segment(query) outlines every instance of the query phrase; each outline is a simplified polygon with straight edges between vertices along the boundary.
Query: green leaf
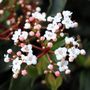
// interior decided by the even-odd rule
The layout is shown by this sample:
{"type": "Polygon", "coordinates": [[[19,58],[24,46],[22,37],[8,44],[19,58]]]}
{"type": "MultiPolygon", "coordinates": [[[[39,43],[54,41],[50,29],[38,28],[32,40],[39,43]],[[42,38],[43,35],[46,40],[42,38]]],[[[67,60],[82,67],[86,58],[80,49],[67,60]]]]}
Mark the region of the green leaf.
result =
{"type": "Polygon", "coordinates": [[[20,76],[22,77],[17,77],[19,78],[15,79],[12,78],[10,85],[9,90],[30,90],[31,88],[31,78],[28,76],[20,76]]]}
{"type": "Polygon", "coordinates": [[[36,68],[37,67],[31,66],[27,68],[28,72],[28,73],[31,77],[32,78],[36,78],[38,76],[38,72],[36,68]]]}
{"type": "Polygon", "coordinates": [[[9,11],[5,11],[3,16],[1,17],[0,18],[0,22],[4,22],[8,17],[10,14],[10,12],[9,11]]]}
{"type": "Polygon", "coordinates": [[[90,68],[90,56],[88,57],[86,58],[88,59],[86,59],[84,64],[85,68],[90,68]]]}
{"type": "Polygon", "coordinates": [[[76,60],[76,63],[80,66],[84,66],[85,60],[86,62],[86,57],[81,55],[79,55],[76,60]]]}
{"type": "Polygon", "coordinates": [[[52,74],[48,74],[46,77],[46,80],[48,84],[51,88],[51,90],[56,90],[61,86],[62,82],[62,77],[60,77],[54,78],[56,77],[52,74]]]}
{"type": "Polygon", "coordinates": [[[39,60],[38,58],[38,64],[36,65],[38,72],[39,75],[42,75],[43,74],[45,69],[47,69],[47,64],[48,66],[49,62],[46,55],[42,56],[39,60]]]}
{"type": "Polygon", "coordinates": [[[65,42],[64,38],[60,38],[62,37],[58,38],[58,40],[56,41],[51,49],[54,50],[64,45],[65,43],[65,42]]]}
{"type": "Polygon", "coordinates": [[[56,80],[56,86],[57,90],[59,86],[60,87],[62,85],[62,81],[63,81],[61,76],[59,77],[57,77],[56,80]]]}
{"type": "Polygon", "coordinates": [[[48,15],[53,15],[53,16],[57,13],[62,11],[64,8],[67,1],[68,0],[49,0],[50,4],[48,11],[48,15]]]}

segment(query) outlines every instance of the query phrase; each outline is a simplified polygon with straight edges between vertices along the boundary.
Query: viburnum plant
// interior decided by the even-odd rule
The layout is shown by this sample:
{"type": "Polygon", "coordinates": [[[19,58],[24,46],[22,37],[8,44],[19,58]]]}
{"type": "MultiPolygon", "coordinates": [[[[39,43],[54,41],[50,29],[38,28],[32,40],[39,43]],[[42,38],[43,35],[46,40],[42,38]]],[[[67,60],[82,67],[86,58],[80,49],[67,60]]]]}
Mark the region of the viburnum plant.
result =
{"type": "MultiPolygon", "coordinates": [[[[38,74],[38,75],[45,74],[49,79],[53,75],[56,79],[60,77],[60,79],[63,77],[62,74],[70,74],[71,70],[69,68],[69,63],[73,62],[79,55],[84,55],[86,54],[85,50],[81,48],[80,42],[80,38],[78,37],[69,37],[69,36],[66,32],[65,34],[65,30],[72,28],[74,28],[78,26],[78,23],[74,21],[71,20],[72,12],[68,11],[68,10],[60,12],[59,12],[54,16],[50,16],[46,17],[46,13],[44,12],[41,13],[41,8],[39,7],[34,8],[33,10],[31,6],[29,7],[28,7],[30,11],[25,12],[27,13],[23,21],[23,17],[21,15],[19,19],[18,18],[17,26],[10,28],[10,38],[13,42],[14,47],[8,49],[6,54],[4,54],[4,60],[6,63],[11,62],[11,65],[13,74],[13,78],[17,79],[19,75],[22,75],[22,77],[27,75],[30,74],[29,72],[33,66],[37,70],[38,74]]],[[[50,83],[54,81],[49,81],[50,83]]],[[[56,90],[58,87],[57,85],[56,90]]],[[[55,89],[56,88],[52,89],[55,90],[55,89]]],[[[55,79],[51,79],[53,80],[55,79]]],[[[32,72],[33,74],[33,71],[32,72]]]]}

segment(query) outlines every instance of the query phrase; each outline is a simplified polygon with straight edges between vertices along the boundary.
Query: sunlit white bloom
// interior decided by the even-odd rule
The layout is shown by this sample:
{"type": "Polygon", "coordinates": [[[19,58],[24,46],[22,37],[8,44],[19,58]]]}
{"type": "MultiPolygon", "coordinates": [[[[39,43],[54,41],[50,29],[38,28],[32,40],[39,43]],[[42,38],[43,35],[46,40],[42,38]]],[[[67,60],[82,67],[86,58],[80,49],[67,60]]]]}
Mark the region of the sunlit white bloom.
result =
{"type": "Polygon", "coordinates": [[[33,15],[32,16],[37,19],[41,21],[46,21],[45,16],[46,18],[46,14],[45,13],[35,12],[31,14],[33,15]]]}
{"type": "Polygon", "coordinates": [[[52,22],[53,21],[53,17],[49,16],[47,17],[47,21],[52,22]]]}
{"type": "Polygon", "coordinates": [[[50,40],[55,40],[56,38],[56,34],[54,33],[49,31],[45,31],[44,37],[49,41],[50,40]]]}
{"type": "Polygon", "coordinates": [[[67,55],[67,48],[63,47],[64,48],[59,47],[61,48],[56,49],[54,53],[55,53],[57,60],[60,60],[66,57],[67,55]]]}
{"type": "Polygon", "coordinates": [[[59,71],[62,72],[68,69],[68,61],[64,60],[62,60],[56,64],[59,66],[59,71]]]}
{"type": "Polygon", "coordinates": [[[71,12],[67,10],[62,12],[64,18],[69,17],[72,15],[72,12],[71,12]]]}
{"type": "Polygon", "coordinates": [[[24,29],[30,29],[31,28],[31,24],[27,22],[26,22],[24,26],[24,29]]]}
{"type": "Polygon", "coordinates": [[[59,28],[59,26],[55,23],[56,24],[50,23],[49,25],[48,23],[47,30],[51,30],[53,32],[57,32],[59,28]]]}
{"type": "Polygon", "coordinates": [[[28,36],[28,32],[24,31],[22,31],[20,36],[18,37],[23,37],[24,39],[25,40],[26,40],[28,36]]]}
{"type": "Polygon", "coordinates": [[[72,47],[68,49],[69,55],[69,56],[74,58],[74,59],[80,54],[80,50],[78,48],[72,47]]]}
{"type": "Polygon", "coordinates": [[[62,21],[62,23],[65,27],[66,29],[73,28],[73,21],[69,18],[64,18],[62,21]]]}
{"type": "Polygon", "coordinates": [[[53,23],[56,23],[61,22],[62,17],[61,13],[57,13],[53,20],[53,23]]]}
{"type": "Polygon", "coordinates": [[[37,57],[34,55],[29,54],[26,56],[26,60],[25,58],[24,63],[26,63],[28,65],[34,64],[33,65],[37,64],[37,57]]]}
{"type": "Polygon", "coordinates": [[[32,45],[28,44],[29,45],[23,45],[25,46],[21,48],[21,51],[26,52],[28,52],[32,54],[33,53],[32,49],[32,45]]]}

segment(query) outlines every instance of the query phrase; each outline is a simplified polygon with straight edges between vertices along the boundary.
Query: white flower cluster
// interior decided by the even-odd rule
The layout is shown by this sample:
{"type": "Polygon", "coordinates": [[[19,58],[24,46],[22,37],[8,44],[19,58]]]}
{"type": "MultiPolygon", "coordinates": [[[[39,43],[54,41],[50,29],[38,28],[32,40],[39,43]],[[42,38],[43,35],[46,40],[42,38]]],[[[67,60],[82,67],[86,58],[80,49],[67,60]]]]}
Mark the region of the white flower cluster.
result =
{"type": "Polygon", "coordinates": [[[53,17],[49,16],[47,19],[48,22],[52,22],[48,24],[47,29],[44,35],[44,36],[48,41],[53,40],[54,42],[57,38],[57,37],[56,33],[60,31],[61,30],[59,30],[62,25],[67,29],[76,27],[78,25],[77,22],[73,22],[71,19],[72,12],[68,11],[63,11],[61,15],[61,13],[57,13],[55,17],[53,17]]]}
{"type": "Polygon", "coordinates": [[[19,40],[22,41],[26,40],[28,36],[28,32],[26,31],[21,31],[21,29],[17,29],[19,30],[15,31],[12,37],[12,39],[14,42],[14,44],[18,43],[19,40]]]}
{"type": "Polygon", "coordinates": [[[22,75],[25,75],[27,73],[26,70],[20,71],[22,70],[21,64],[22,65],[24,62],[25,66],[36,65],[38,63],[37,60],[39,58],[46,54],[46,56],[48,57],[48,61],[51,63],[48,65],[48,69],[55,73],[56,76],[59,76],[60,74],[60,72],[64,72],[64,70],[66,74],[70,73],[70,71],[68,67],[69,62],[73,62],[77,57],[79,54],[83,55],[87,54],[86,53],[84,49],[79,49],[79,43],[72,37],[65,37],[65,46],[63,47],[59,47],[53,52],[51,48],[54,46],[54,42],[60,37],[63,37],[64,35],[63,31],[66,27],[66,29],[72,28],[77,26],[77,23],[72,21],[71,18],[72,12],[68,11],[64,11],[61,13],[57,13],[56,16],[53,17],[49,16],[46,20],[46,14],[44,13],[40,13],[41,10],[38,6],[35,11],[36,12],[31,11],[34,13],[30,13],[30,17],[26,17],[25,22],[25,23],[22,29],[19,28],[15,31],[14,32],[11,39],[14,41],[14,46],[15,44],[18,48],[19,46],[19,51],[15,52],[11,49],[9,49],[7,50],[7,54],[4,55],[4,61],[7,62],[12,62],[12,70],[14,74],[13,75],[14,78],[18,78],[17,77],[20,72],[22,72],[22,75]],[[46,28],[44,25],[45,29],[45,33],[44,36],[42,32],[43,26],[42,22],[49,23],[46,28]],[[55,61],[57,62],[52,61],[50,57],[49,56],[50,53],[55,55],[57,60],[55,61]],[[40,50],[40,51],[37,56],[33,54],[33,47],[36,50],[40,50]],[[35,43],[38,44],[40,46],[32,44],[32,40],[35,40],[35,43]],[[57,66],[59,70],[56,71],[56,67],[54,71],[54,65],[58,65],[57,66]]]}
{"type": "Polygon", "coordinates": [[[13,57],[11,58],[8,56],[13,53],[12,52],[10,52],[10,49],[9,50],[7,50],[7,52],[8,54],[4,55],[4,60],[5,62],[10,62],[10,59],[12,60],[12,70],[14,74],[13,75],[14,78],[17,77],[20,72],[21,69],[21,66],[23,63],[26,63],[27,65],[34,65],[37,64],[37,57],[35,55],[33,55],[33,51],[32,51],[32,45],[29,44],[28,45],[25,45],[21,48],[21,50],[17,52],[17,56],[16,56],[14,58],[13,57]],[[25,55],[21,53],[26,53],[27,55],[25,55]],[[8,51],[9,51],[9,52],[8,51]]]}
{"type": "Polygon", "coordinates": [[[77,57],[79,54],[84,55],[86,54],[85,50],[83,49],[80,50],[78,47],[79,45],[77,41],[75,41],[73,37],[68,38],[70,37],[66,37],[65,40],[65,44],[67,45],[71,45],[69,44],[73,45],[69,47],[60,47],[57,49],[56,49],[54,53],[55,53],[57,61],[57,65],[59,66],[59,70],[60,72],[64,71],[68,72],[66,71],[69,70],[68,67],[69,62],[73,62],[77,57]]]}
{"type": "Polygon", "coordinates": [[[37,19],[41,21],[46,21],[46,13],[42,12],[44,13],[40,13],[41,10],[40,7],[37,7],[36,10],[36,12],[32,13],[32,16],[37,19]]]}

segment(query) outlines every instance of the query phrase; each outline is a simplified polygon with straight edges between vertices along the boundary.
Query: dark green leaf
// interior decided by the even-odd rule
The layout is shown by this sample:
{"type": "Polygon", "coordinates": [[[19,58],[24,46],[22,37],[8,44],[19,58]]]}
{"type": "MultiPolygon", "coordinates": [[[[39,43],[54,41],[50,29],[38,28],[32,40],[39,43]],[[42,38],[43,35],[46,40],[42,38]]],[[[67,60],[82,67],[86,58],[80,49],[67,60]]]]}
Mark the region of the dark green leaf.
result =
{"type": "Polygon", "coordinates": [[[54,15],[59,12],[63,10],[65,5],[67,1],[68,0],[48,0],[50,1],[50,5],[48,11],[48,15],[54,15]]]}
{"type": "Polygon", "coordinates": [[[65,43],[65,42],[64,38],[60,38],[62,37],[58,38],[57,42],[55,42],[52,48],[52,50],[54,50],[64,45],[65,43]]]}
{"type": "Polygon", "coordinates": [[[48,84],[51,88],[52,90],[56,90],[61,86],[62,82],[62,77],[59,77],[55,78],[55,77],[53,74],[49,74],[46,76],[46,80],[48,84]]]}
{"type": "Polygon", "coordinates": [[[43,74],[45,69],[47,69],[47,64],[48,66],[49,62],[46,55],[42,56],[39,60],[38,58],[38,62],[37,67],[36,65],[39,75],[42,75],[43,74]]]}
{"type": "Polygon", "coordinates": [[[17,79],[12,79],[11,82],[9,89],[10,90],[31,90],[31,86],[30,88],[31,82],[31,78],[28,76],[20,76],[22,77],[18,77],[17,79]]]}
{"type": "Polygon", "coordinates": [[[0,22],[4,22],[8,17],[10,15],[9,11],[5,11],[3,16],[1,17],[0,18],[0,22]]]}
{"type": "Polygon", "coordinates": [[[80,75],[80,90],[89,90],[90,88],[90,71],[82,71],[80,75]]]}
{"type": "Polygon", "coordinates": [[[27,68],[28,72],[28,73],[32,78],[36,78],[38,75],[38,73],[36,67],[32,66],[31,66],[27,68]]]}

